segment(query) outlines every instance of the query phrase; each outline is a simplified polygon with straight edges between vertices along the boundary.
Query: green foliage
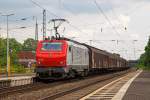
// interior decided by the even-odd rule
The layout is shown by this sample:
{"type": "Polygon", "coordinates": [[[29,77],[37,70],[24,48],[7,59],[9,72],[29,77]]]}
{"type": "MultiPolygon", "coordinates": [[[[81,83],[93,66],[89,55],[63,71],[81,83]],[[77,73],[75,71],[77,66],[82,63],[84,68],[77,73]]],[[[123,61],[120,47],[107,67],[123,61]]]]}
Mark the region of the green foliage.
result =
{"type": "MultiPolygon", "coordinates": [[[[21,51],[27,50],[30,51],[35,51],[37,43],[38,42],[31,38],[26,39],[23,44],[22,44],[15,40],[17,39],[13,38],[10,38],[9,41],[10,54],[11,70],[12,73],[32,73],[34,68],[31,69],[27,68],[22,67],[24,66],[19,65],[18,60],[18,52],[21,51]]],[[[1,38],[0,39],[0,73],[6,73],[7,56],[6,58],[7,55],[7,39],[1,38]]]]}
{"type": "Polygon", "coordinates": [[[143,69],[150,69],[150,37],[147,45],[145,48],[145,53],[140,56],[140,58],[138,66],[143,69]]]}
{"type": "Polygon", "coordinates": [[[17,64],[18,57],[17,56],[18,52],[22,50],[22,44],[18,42],[13,38],[9,40],[12,41],[8,44],[10,44],[10,54],[11,60],[11,64],[17,64]]]}
{"type": "Polygon", "coordinates": [[[25,73],[26,71],[26,70],[23,66],[19,65],[15,65],[11,68],[11,72],[16,73],[25,73]]]}
{"type": "Polygon", "coordinates": [[[35,51],[36,49],[37,41],[31,38],[29,38],[25,40],[23,44],[23,50],[31,51],[35,51]]]}
{"type": "MultiPolygon", "coordinates": [[[[17,39],[11,38],[9,40],[10,55],[11,60],[11,64],[12,66],[14,65],[18,65],[18,55],[17,57],[18,52],[24,50],[22,51],[26,50],[31,51],[35,51],[37,43],[38,42],[31,38],[26,39],[23,44],[22,44],[17,41],[15,40],[17,39]]],[[[6,55],[7,57],[7,40],[2,38],[0,38],[0,66],[6,66],[7,59],[6,55]]]]}
{"type": "MultiPolygon", "coordinates": [[[[34,72],[34,68],[25,68],[24,66],[18,65],[15,65],[11,66],[11,74],[18,73],[33,73],[34,72]]],[[[0,67],[0,74],[6,74],[6,67],[0,67]]]]}
{"type": "Polygon", "coordinates": [[[0,66],[2,66],[6,65],[6,51],[7,53],[6,48],[6,40],[2,38],[0,38],[0,66]]]}
{"type": "Polygon", "coordinates": [[[144,65],[148,67],[150,67],[150,38],[147,45],[145,48],[145,61],[144,65]]]}
{"type": "MultiPolygon", "coordinates": [[[[21,49],[22,51],[22,44],[18,42],[13,38],[9,39],[10,43],[9,41],[9,47],[11,60],[11,64],[15,64],[16,63],[18,58],[17,59],[17,54],[21,49]]],[[[2,66],[6,66],[6,60],[7,62],[6,58],[7,59],[6,55],[7,57],[7,40],[5,39],[0,38],[0,65],[2,66]]]]}

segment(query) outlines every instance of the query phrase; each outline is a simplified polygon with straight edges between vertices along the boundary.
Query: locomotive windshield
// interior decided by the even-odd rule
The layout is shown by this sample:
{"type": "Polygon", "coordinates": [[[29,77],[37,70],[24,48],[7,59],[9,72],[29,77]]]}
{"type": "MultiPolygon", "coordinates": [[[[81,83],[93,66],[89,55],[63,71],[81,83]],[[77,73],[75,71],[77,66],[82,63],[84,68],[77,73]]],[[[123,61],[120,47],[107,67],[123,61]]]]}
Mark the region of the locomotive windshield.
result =
{"type": "Polygon", "coordinates": [[[62,49],[62,43],[58,42],[44,42],[43,41],[41,50],[46,51],[61,51],[62,49]]]}

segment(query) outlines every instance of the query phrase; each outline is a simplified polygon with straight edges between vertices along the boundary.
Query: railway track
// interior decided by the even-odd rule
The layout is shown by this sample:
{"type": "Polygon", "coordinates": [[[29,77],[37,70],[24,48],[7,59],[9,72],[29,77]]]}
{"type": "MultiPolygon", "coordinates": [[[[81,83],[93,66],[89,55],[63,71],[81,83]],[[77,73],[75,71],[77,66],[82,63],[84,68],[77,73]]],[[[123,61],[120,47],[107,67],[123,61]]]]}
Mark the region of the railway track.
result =
{"type": "Polygon", "coordinates": [[[41,85],[42,84],[37,83],[35,84],[31,84],[19,86],[11,87],[5,87],[0,89],[0,98],[4,98],[11,94],[12,95],[18,92],[20,92],[24,91],[35,88],[41,85]]]}
{"type": "Polygon", "coordinates": [[[57,81],[51,81],[51,83],[47,82],[48,83],[39,82],[37,83],[33,82],[32,84],[28,84],[24,85],[11,87],[11,86],[0,87],[0,96],[8,93],[11,93],[11,90],[14,94],[14,92],[18,92],[22,90],[29,89],[27,88],[32,88],[40,86],[44,86],[42,85],[47,86],[48,85],[49,86],[51,84],[56,84],[54,85],[62,84],[67,82],[67,84],[69,80],[69,82],[78,81],[81,79],[70,79],[68,80],[59,80],[59,82],[57,81]]]}
{"type": "Polygon", "coordinates": [[[67,94],[72,93],[81,89],[83,89],[89,86],[96,84],[100,82],[105,81],[114,77],[116,77],[124,74],[130,71],[130,70],[121,72],[114,73],[110,73],[107,75],[96,76],[92,76],[86,77],[87,78],[80,80],[82,79],[75,79],[59,81],[55,82],[47,83],[36,83],[22,86],[7,88],[0,89],[0,99],[4,99],[12,100],[12,98],[16,100],[34,100],[38,100],[36,99],[43,100],[52,100],[67,94]],[[98,78],[95,78],[96,77],[98,78]]]}
{"type": "Polygon", "coordinates": [[[45,82],[35,82],[32,84],[23,85],[19,86],[11,87],[4,87],[0,88],[0,100],[3,99],[5,100],[8,96],[19,93],[24,93],[38,90],[47,88],[52,87],[59,85],[65,84],[66,83],[76,81],[80,81],[77,79],[70,79],[72,80],[67,81],[69,80],[61,80],[48,82],[43,83],[45,82]]]}
{"type": "Polygon", "coordinates": [[[30,91],[34,91],[45,88],[51,87],[62,84],[64,83],[60,81],[60,82],[45,83],[40,82],[26,85],[11,87],[6,87],[0,88],[0,100],[4,98],[6,98],[10,95],[12,95],[18,93],[24,93],[30,91]]]}
{"type": "Polygon", "coordinates": [[[103,77],[99,80],[97,80],[92,82],[86,83],[88,84],[83,84],[79,86],[74,88],[74,87],[60,92],[54,93],[56,94],[49,95],[45,97],[38,99],[41,100],[54,100],[58,98],[61,98],[62,96],[70,94],[83,89],[88,87],[99,83],[103,81],[105,81],[111,79],[115,77],[117,77],[126,73],[127,72],[122,72],[124,73],[114,73],[110,75],[107,75],[103,77]]]}

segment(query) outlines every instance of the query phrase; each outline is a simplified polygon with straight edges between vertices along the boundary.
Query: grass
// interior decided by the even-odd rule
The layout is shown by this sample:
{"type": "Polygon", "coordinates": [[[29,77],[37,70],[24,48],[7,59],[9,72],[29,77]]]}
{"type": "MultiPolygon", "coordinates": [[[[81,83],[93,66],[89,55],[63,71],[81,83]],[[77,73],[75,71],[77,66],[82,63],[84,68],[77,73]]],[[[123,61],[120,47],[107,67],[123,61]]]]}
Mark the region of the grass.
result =
{"type": "Polygon", "coordinates": [[[150,67],[145,66],[141,65],[137,65],[136,67],[143,70],[147,70],[150,71],[150,67]]]}
{"type": "Polygon", "coordinates": [[[145,67],[141,69],[146,70],[150,71],[150,68],[149,67],[145,67]]]}
{"type": "MultiPolygon", "coordinates": [[[[15,66],[11,66],[11,73],[18,74],[31,73],[35,72],[34,71],[34,67],[28,68],[25,67],[20,65],[13,65],[15,66]]],[[[5,66],[1,67],[0,68],[0,74],[5,74],[6,72],[6,66],[4,67],[5,66]]]]}

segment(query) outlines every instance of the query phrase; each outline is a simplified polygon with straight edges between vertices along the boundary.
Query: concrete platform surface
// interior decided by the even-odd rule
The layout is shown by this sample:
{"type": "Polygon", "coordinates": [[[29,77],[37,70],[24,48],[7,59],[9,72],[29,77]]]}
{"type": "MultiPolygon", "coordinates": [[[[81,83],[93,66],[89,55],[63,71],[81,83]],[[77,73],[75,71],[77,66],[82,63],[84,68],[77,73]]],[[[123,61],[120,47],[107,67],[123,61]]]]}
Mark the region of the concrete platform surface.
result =
{"type": "MultiPolygon", "coordinates": [[[[35,73],[22,73],[18,74],[11,74],[10,78],[11,77],[15,77],[22,76],[35,76],[35,73]]],[[[0,74],[0,80],[2,78],[6,78],[7,77],[6,74],[0,74]]]]}
{"type": "Polygon", "coordinates": [[[6,77],[0,78],[0,81],[7,80],[17,80],[29,78],[33,78],[35,76],[16,76],[14,77],[6,77]]]}
{"type": "Polygon", "coordinates": [[[128,89],[122,100],[150,100],[150,71],[143,71],[131,84],[128,89]]]}
{"type": "Polygon", "coordinates": [[[35,81],[32,79],[36,76],[34,75],[26,75],[22,76],[18,76],[6,77],[0,77],[0,88],[7,87],[11,87],[18,86],[22,85],[31,84],[35,81]]]}

